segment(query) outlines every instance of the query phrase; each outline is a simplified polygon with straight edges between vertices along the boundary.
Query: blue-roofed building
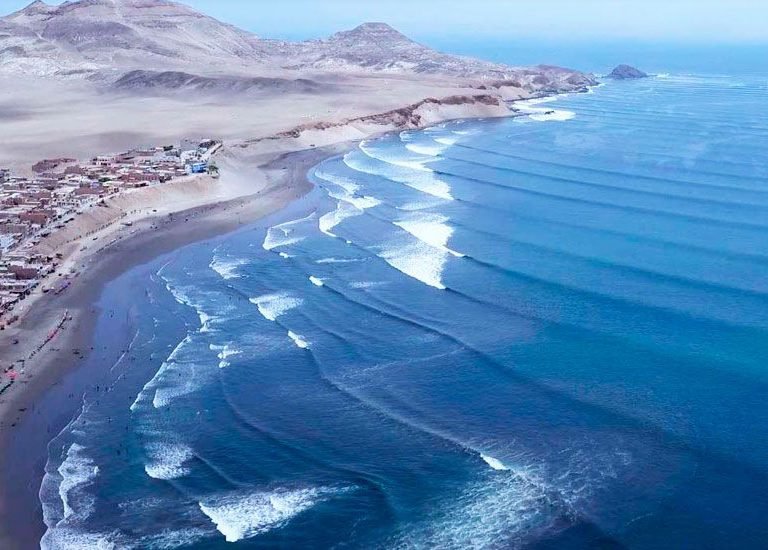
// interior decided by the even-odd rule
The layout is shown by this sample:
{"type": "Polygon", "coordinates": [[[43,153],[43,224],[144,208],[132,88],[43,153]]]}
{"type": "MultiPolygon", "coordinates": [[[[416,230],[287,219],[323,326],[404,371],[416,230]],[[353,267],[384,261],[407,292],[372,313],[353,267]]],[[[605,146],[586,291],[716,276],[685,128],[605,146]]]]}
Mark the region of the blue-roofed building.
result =
{"type": "Polygon", "coordinates": [[[192,162],[186,165],[186,169],[189,174],[195,174],[206,173],[208,169],[208,163],[203,161],[199,161],[195,162],[192,162]]]}

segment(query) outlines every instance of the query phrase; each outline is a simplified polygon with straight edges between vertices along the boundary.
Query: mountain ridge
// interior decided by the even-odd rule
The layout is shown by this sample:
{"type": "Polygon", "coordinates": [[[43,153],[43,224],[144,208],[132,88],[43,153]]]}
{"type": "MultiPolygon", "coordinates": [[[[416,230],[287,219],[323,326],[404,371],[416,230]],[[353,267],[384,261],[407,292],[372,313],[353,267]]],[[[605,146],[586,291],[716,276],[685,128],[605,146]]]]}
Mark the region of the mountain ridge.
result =
{"type": "MultiPolygon", "coordinates": [[[[352,29],[338,32],[324,39],[299,42],[261,39],[254,34],[201,13],[181,3],[168,0],[74,0],[55,6],[36,0],[24,8],[0,19],[0,73],[33,75],[56,78],[86,78],[108,84],[116,83],[126,74],[139,69],[159,73],[184,73],[193,77],[247,78],[282,71],[343,74],[419,75],[514,83],[531,91],[546,88],[572,92],[595,83],[591,75],[565,69],[547,67],[521,68],[440,52],[414,41],[384,22],[366,22],[352,29]]],[[[158,78],[147,73],[155,89],[160,85],[188,84],[189,78],[158,78]]],[[[147,88],[134,79],[137,89],[147,88]]]]}

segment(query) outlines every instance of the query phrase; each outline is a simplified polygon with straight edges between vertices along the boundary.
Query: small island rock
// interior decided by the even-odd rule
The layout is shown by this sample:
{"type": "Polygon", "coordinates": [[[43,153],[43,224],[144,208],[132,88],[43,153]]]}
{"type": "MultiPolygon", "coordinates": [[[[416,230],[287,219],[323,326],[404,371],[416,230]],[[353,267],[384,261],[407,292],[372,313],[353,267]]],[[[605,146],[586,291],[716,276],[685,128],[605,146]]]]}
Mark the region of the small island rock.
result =
{"type": "Polygon", "coordinates": [[[623,64],[614,68],[612,72],[608,76],[613,79],[620,80],[626,80],[647,78],[648,74],[634,67],[623,64]]]}

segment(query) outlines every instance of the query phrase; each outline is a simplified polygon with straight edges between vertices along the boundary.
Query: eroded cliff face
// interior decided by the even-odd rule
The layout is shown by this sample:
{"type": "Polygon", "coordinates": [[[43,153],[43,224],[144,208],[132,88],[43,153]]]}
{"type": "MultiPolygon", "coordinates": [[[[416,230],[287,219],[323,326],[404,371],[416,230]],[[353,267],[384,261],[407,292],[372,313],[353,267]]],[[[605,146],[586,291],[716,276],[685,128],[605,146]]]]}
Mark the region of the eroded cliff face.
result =
{"type": "Polygon", "coordinates": [[[489,118],[509,116],[512,112],[502,97],[490,94],[456,95],[438,99],[428,98],[405,107],[385,112],[337,121],[321,121],[299,125],[288,130],[264,137],[243,142],[239,147],[254,149],[265,152],[321,147],[348,141],[364,139],[384,132],[423,128],[450,120],[465,118],[489,118]]]}
{"type": "Polygon", "coordinates": [[[288,137],[295,138],[306,132],[316,130],[327,130],[333,128],[359,124],[370,124],[391,127],[395,129],[409,129],[420,128],[437,120],[448,116],[452,113],[471,112],[475,113],[479,111],[487,112],[487,117],[492,113],[496,116],[504,116],[510,113],[499,97],[490,95],[458,95],[446,97],[442,99],[428,98],[412,105],[382,113],[359,117],[337,122],[319,122],[302,125],[277,134],[273,137],[280,138],[288,137]],[[486,110],[482,107],[493,107],[486,110]]]}

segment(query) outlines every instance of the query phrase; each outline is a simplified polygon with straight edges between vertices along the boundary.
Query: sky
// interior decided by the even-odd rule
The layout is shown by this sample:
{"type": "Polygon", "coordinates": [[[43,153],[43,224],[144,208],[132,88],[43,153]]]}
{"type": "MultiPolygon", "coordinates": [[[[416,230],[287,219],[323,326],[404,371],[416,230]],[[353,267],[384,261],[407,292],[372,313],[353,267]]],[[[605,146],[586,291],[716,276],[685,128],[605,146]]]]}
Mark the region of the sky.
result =
{"type": "MultiPolygon", "coordinates": [[[[297,39],[322,37],[365,21],[385,21],[414,38],[432,42],[483,38],[487,40],[564,39],[571,41],[599,41],[628,40],[650,42],[728,43],[768,43],[768,0],[278,0],[184,0],[186,4],[218,18],[254,32],[263,37],[297,39]]],[[[9,13],[27,4],[32,0],[0,0],[0,12],[9,13]]]]}

